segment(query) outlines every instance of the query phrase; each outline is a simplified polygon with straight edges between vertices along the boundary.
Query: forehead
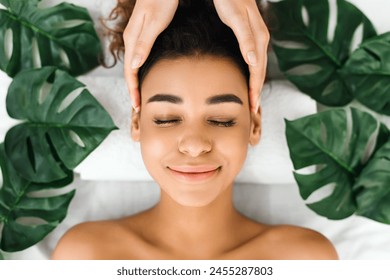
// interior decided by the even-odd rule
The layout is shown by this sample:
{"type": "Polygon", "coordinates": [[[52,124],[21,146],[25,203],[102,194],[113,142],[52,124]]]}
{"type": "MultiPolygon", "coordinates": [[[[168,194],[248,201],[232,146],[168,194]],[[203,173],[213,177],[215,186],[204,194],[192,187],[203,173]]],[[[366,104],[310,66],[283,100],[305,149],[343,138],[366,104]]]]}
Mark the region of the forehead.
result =
{"type": "Polygon", "coordinates": [[[200,57],[185,57],[173,59],[164,59],[157,62],[150,70],[143,81],[142,90],[142,101],[146,100],[153,95],[162,93],[166,93],[181,96],[184,100],[187,98],[207,98],[213,95],[224,93],[232,93],[240,97],[243,101],[247,99],[248,91],[246,79],[236,64],[228,59],[224,58],[209,56],[202,56],[200,57]]]}

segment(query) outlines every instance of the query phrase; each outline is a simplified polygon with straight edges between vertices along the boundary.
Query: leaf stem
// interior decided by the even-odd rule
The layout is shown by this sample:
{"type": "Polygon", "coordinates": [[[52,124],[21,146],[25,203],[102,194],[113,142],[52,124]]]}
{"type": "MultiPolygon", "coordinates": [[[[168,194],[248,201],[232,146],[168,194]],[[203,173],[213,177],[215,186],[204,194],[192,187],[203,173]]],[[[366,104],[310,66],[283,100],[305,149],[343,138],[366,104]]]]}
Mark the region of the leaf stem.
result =
{"type": "Polygon", "coordinates": [[[58,42],[57,38],[52,36],[48,33],[34,25],[30,24],[24,20],[18,17],[14,16],[14,14],[10,13],[5,13],[7,14],[9,18],[20,23],[24,26],[36,32],[34,33],[39,33],[50,39],[50,40],[58,42]]]}

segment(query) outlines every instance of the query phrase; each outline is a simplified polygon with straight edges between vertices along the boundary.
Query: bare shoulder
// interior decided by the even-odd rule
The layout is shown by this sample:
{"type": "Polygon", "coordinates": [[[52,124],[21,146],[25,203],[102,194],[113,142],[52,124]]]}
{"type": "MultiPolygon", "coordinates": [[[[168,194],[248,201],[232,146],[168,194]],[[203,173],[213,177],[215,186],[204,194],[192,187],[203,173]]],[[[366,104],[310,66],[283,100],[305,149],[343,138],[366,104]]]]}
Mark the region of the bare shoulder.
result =
{"type": "Polygon", "coordinates": [[[264,241],[272,246],[272,250],[269,258],[282,259],[299,259],[309,260],[317,259],[315,260],[326,259],[338,259],[337,253],[331,242],[324,236],[318,232],[313,230],[301,227],[286,225],[280,225],[278,226],[271,226],[259,237],[264,241]]]}
{"type": "Polygon", "coordinates": [[[117,241],[116,235],[120,234],[121,228],[120,223],[116,221],[99,221],[95,222],[87,222],[79,224],[75,226],[65,233],[58,243],[52,255],[52,259],[75,260],[88,259],[90,260],[95,259],[105,259],[109,254],[113,244],[112,243],[117,241]]]}
{"type": "Polygon", "coordinates": [[[52,255],[52,259],[68,259],[93,259],[97,252],[96,246],[98,243],[97,237],[101,230],[102,226],[102,222],[86,222],[77,225],[73,227],[62,236],[57,245],[52,255]]]}

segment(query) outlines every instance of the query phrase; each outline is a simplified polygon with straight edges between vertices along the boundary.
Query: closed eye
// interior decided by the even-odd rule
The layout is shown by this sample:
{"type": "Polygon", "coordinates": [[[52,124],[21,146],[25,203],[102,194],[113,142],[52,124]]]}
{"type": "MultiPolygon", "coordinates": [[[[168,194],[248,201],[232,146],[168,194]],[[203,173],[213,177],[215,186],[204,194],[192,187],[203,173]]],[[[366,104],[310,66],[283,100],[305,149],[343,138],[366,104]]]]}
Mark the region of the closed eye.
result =
{"type": "MultiPolygon", "coordinates": [[[[159,119],[155,119],[153,120],[156,125],[160,127],[167,127],[181,123],[183,121],[180,119],[169,119],[165,120],[159,119]]],[[[211,125],[219,127],[231,127],[235,125],[237,123],[233,120],[225,121],[211,120],[206,121],[211,125]]]]}
{"type": "Polygon", "coordinates": [[[210,123],[212,125],[220,127],[231,127],[235,125],[237,123],[233,120],[225,121],[209,120],[208,119],[208,123],[210,123]]]}
{"type": "Polygon", "coordinates": [[[157,125],[161,127],[165,127],[180,123],[182,121],[179,119],[172,119],[164,120],[156,119],[155,118],[154,123],[157,125]]]}

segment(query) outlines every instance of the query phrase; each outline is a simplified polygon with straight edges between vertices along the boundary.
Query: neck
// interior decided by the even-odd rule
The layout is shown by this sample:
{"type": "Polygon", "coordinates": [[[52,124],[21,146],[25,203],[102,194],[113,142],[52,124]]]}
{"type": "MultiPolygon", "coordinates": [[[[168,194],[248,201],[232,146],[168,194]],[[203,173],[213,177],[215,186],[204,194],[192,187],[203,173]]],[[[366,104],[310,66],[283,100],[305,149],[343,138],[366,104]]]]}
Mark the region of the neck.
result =
{"type": "Polygon", "coordinates": [[[242,217],[234,208],[232,200],[232,186],[230,186],[212,202],[206,206],[198,207],[194,207],[182,206],[170,198],[165,192],[161,191],[161,198],[159,203],[153,210],[153,217],[151,221],[157,227],[161,241],[168,250],[176,253],[189,252],[195,255],[211,255],[216,254],[229,247],[228,243],[232,241],[231,233],[237,230],[236,226],[242,217]],[[172,238],[166,238],[167,236],[172,238]]]}

